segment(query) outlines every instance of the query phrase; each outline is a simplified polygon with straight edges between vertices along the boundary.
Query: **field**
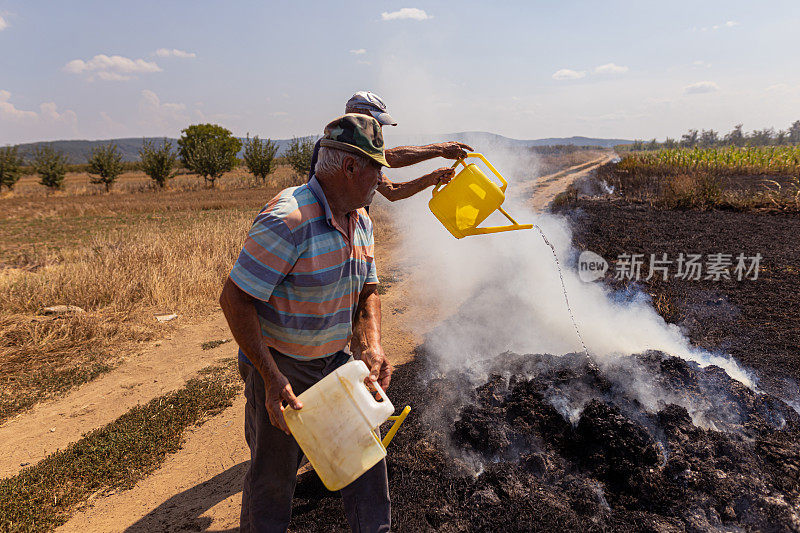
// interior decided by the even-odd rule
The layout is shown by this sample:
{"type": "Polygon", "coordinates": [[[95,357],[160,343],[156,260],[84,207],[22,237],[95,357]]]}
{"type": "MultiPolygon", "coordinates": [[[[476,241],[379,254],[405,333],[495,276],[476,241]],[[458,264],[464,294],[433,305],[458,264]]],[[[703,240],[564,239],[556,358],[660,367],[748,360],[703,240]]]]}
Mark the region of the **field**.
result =
{"type": "MultiPolygon", "coordinates": [[[[379,202],[373,208],[382,285],[384,349],[399,366],[390,393],[395,405],[413,404],[415,410],[391,446],[388,457],[395,531],[581,530],[672,531],[736,528],[777,531],[800,529],[800,436],[798,352],[792,335],[800,326],[797,259],[800,219],[789,198],[793,172],[733,172],[665,165],[644,169],[645,163],[606,164],[609,152],[586,150],[542,155],[538,169],[544,180],[518,187],[539,209],[575,181],[553,204],[572,231],[576,250],[592,250],[611,262],[603,282],[621,301],[639,292],[667,323],[679,326],[693,345],[730,354],[758,375],[758,394],[714,367],[703,368],[667,353],[650,351],[598,364],[580,354],[527,354],[486,352],[469,366],[453,369],[442,364],[430,340],[449,323],[482,324],[473,306],[442,310],[413,298],[414,273],[392,220],[398,207],[379,202]],[[761,253],[764,257],[758,281],[656,280],[637,282],[614,279],[615,257],[623,253],[761,253]],[[642,401],[642,382],[671,400],[654,407],[642,401]],[[714,176],[715,191],[703,189],[703,176],[714,176]],[[680,202],[668,202],[670,188],[683,191],[680,202]],[[761,185],[766,179],[782,185],[780,194],[761,185]]],[[[0,362],[0,436],[31,453],[8,449],[0,471],[0,531],[46,531],[66,522],[62,531],[232,530],[238,522],[238,500],[248,455],[240,432],[243,408],[231,361],[236,349],[216,306],[219,289],[257,209],[295,177],[283,166],[262,186],[239,169],[221,179],[216,190],[205,189],[196,176],[180,175],[166,191],[155,191],[140,172],[126,174],[108,195],[81,173],[69,175],[65,191],[49,195],[28,176],[0,199],[0,362]],[[44,315],[50,305],[78,305],[84,313],[44,315]],[[154,316],[174,313],[179,319],[161,324],[154,316]]],[[[300,474],[291,531],[346,531],[338,496],[327,492],[307,467],[300,474]]],[[[511,320],[518,311],[509,303],[507,313],[511,320]]]]}
{"type": "Polygon", "coordinates": [[[698,207],[716,207],[734,209],[755,209],[800,210],[800,146],[770,147],[693,148],[665,149],[649,152],[636,152],[624,155],[619,163],[601,177],[619,193],[631,198],[650,201],[671,208],[698,207]]]}
{"type": "Polygon", "coordinates": [[[665,149],[652,152],[638,152],[624,156],[617,167],[619,171],[643,174],[654,174],[693,171],[705,171],[720,175],[736,175],[797,176],[800,171],[800,146],[771,146],[739,147],[731,146],[723,148],[687,148],[665,149]]]}
{"type": "Polygon", "coordinates": [[[189,320],[206,315],[216,307],[220,283],[235,258],[256,210],[293,179],[290,169],[280,167],[274,181],[262,188],[241,170],[223,178],[217,191],[203,188],[197,176],[180,176],[165,192],[152,189],[143,173],[124,174],[111,194],[105,194],[83,174],[68,175],[64,191],[49,194],[31,177],[23,178],[12,193],[4,193],[0,235],[0,358],[4,362],[0,375],[0,421],[28,407],[36,401],[91,379],[113,367],[123,357],[171,327],[155,321],[155,314],[177,313],[189,320]],[[43,316],[43,308],[57,305],[77,306],[86,312],[70,316],[43,316]]]}

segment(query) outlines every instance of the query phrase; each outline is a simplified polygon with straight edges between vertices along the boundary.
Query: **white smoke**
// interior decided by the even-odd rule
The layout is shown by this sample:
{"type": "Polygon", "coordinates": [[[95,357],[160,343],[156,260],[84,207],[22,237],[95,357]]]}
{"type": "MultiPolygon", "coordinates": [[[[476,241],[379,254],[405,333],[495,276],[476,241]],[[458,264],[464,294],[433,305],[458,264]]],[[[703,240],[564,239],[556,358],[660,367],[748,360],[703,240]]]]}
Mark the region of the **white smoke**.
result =
{"type": "MultiPolygon", "coordinates": [[[[563,354],[583,350],[569,316],[552,252],[537,232],[525,230],[455,239],[427,209],[430,193],[426,192],[389,207],[402,237],[401,253],[412,264],[416,305],[436,306],[451,318],[435,329],[428,338],[427,346],[445,370],[468,366],[471,360],[482,359],[502,352],[563,354]]],[[[658,350],[703,365],[718,365],[730,376],[751,388],[755,387],[754,378],[729,356],[713,354],[693,346],[675,325],[665,323],[643,294],[631,296],[615,293],[600,283],[587,283],[580,280],[573,265],[578,252],[571,245],[571,231],[564,217],[532,212],[524,198],[515,198],[514,194],[528,188],[537,166],[533,153],[524,148],[475,145],[510,183],[504,208],[521,223],[533,223],[539,226],[553,245],[562,265],[564,281],[575,319],[588,349],[601,365],[613,359],[650,350],[658,350]]],[[[451,163],[440,159],[427,164],[389,171],[390,177],[396,181],[419,176],[428,170],[451,163]]],[[[483,225],[506,225],[507,220],[495,213],[483,225]]],[[[430,324],[417,324],[420,331],[429,332],[430,324]]]]}

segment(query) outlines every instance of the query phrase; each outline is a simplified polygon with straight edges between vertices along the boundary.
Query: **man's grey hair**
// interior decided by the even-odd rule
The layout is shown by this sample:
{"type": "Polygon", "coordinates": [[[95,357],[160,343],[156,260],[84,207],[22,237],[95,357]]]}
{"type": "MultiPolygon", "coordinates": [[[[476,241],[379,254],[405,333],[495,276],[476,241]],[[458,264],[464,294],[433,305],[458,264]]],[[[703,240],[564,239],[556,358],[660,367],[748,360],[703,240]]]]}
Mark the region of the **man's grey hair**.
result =
{"type": "Polygon", "coordinates": [[[322,146],[319,151],[317,160],[314,171],[315,175],[324,177],[335,174],[340,168],[345,157],[350,156],[355,158],[357,167],[359,171],[369,164],[370,160],[365,156],[342,150],[322,146]]]}

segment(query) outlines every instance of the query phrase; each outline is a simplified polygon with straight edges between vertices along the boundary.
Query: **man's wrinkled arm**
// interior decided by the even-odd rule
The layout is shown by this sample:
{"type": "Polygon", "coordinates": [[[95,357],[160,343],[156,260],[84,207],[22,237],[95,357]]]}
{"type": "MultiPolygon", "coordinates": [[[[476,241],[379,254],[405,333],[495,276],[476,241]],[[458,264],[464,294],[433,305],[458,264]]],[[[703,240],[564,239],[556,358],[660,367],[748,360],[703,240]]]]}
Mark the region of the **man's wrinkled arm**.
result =
{"type": "Polygon", "coordinates": [[[376,380],[384,390],[389,386],[391,373],[393,369],[386,359],[381,343],[381,307],[380,298],[377,291],[378,283],[365,284],[360,294],[353,329],[353,336],[351,344],[354,357],[365,362],[370,370],[370,379],[376,380]]]}
{"type": "Polygon", "coordinates": [[[434,171],[419,178],[405,182],[396,183],[391,181],[384,175],[377,191],[392,202],[410,197],[427,188],[440,183],[444,184],[450,181],[455,173],[453,169],[445,167],[434,171]]]}
{"type": "Polygon", "coordinates": [[[266,382],[272,370],[276,369],[274,361],[262,339],[260,325],[256,309],[254,304],[255,298],[240,289],[229,277],[223,287],[219,302],[230,329],[236,342],[247,358],[259,372],[266,382]]]}
{"type": "Polygon", "coordinates": [[[474,151],[472,147],[463,143],[453,141],[420,146],[403,146],[391,148],[385,150],[385,156],[387,161],[392,168],[400,168],[422,162],[437,157],[443,157],[449,159],[457,159],[465,157],[468,151],[474,151]]]}
{"type": "Polygon", "coordinates": [[[229,277],[224,284],[219,302],[234,338],[242,351],[260,374],[264,382],[266,394],[265,404],[271,424],[286,433],[290,433],[283,416],[283,401],[296,410],[302,408],[302,404],[296,397],[286,377],[281,373],[261,336],[261,329],[253,297],[238,287],[229,277]]]}
{"type": "Polygon", "coordinates": [[[440,145],[436,144],[421,146],[403,146],[391,148],[385,150],[385,156],[387,161],[392,168],[399,168],[408,166],[440,156],[442,152],[440,145]]]}

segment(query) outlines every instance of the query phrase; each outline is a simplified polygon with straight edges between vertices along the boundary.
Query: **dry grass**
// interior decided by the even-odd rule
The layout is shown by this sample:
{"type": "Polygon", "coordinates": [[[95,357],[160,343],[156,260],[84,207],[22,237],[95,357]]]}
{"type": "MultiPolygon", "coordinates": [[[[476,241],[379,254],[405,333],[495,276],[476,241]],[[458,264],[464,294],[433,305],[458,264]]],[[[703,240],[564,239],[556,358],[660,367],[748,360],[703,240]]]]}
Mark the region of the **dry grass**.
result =
{"type": "Polygon", "coordinates": [[[0,218],[0,409],[0,421],[42,399],[84,382],[113,367],[118,358],[138,348],[140,342],[151,339],[173,326],[155,322],[154,313],[176,312],[185,317],[200,316],[215,308],[221,285],[236,258],[257,210],[281,189],[297,180],[286,172],[277,172],[274,180],[263,186],[237,176],[223,178],[217,190],[189,187],[179,188],[179,182],[166,191],[144,190],[136,193],[137,177],[127,177],[117,191],[107,194],[81,195],[83,176],[71,176],[66,190],[54,194],[25,192],[25,188],[3,196],[0,218]],[[38,315],[44,307],[62,304],[80,306],[86,313],[52,318],[38,315]]]}
{"type": "Polygon", "coordinates": [[[183,225],[144,221],[132,227],[107,231],[93,237],[85,244],[42,258],[43,267],[33,271],[19,271],[0,280],[0,388],[2,395],[0,418],[25,408],[38,396],[65,390],[75,380],[75,370],[88,379],[113,363],[115,357],[135,347],[132,343],[152,338],[160,327],[153,317],[154,313],[169,311],[191,316],[202,314],[215,306],[222,283],[239,252],[254,215],[253,210],[218,211],[209,216],[188,220],[183,225]],[[87,310],[85,314],[55,318],[36,317],[43,307],[60,304],[75,305],[87,310]],[[60,376],[70,383],[55,387],[52,380],[42,380],[40,376],[60,376]]]}
{"type": "MultiPolygon", "coordinates": [[[[22,177],[11,192],[4,192],[3,197],[49,196],[106,195],[105,186],[92,184],[90,175],[85,172],[69,172],[65,179],[63,190],[52,192],[40,184],[38,175],[28,175],[22,177]]],[[[158,190],[153,181],[143,171],[129,171],[123,173],[114,184],[110,195],[119,194],[138,193],[158,190]]],[[[258,187],[263,184],[243,167],[240,166],[223,175],[217,182],[217,189],[229,189],[258,187]]],[[[174,178],[168,182],[167,189],[181,191],[201,190],[205,188],[203,178],[184,169],[174,178]]],[[[270,184],[286,187],[299,184],[292,169],[287,165],[279,165],[268,179],[270,184]]]]}
{"type": "Polygon", "coordinates": [[[800,207],[800,183],[795,177],[769,177],[748,175],[736,176],[726,176],[721,173],[705,170],[683,171],[676,170],[670,173],[660,174],[633,171],[611,164],[598,169],[597,178],[614,188],[614,194],[631,200],[648,202],[652,205],[673,209],[726,209],[739,211],[766,210],[797,211],[800,207]]]}
{"type": "MultiPolygon", "coordinates": [[[[256,212],[277,192],[295,180],[279,176],[265,187],[237,188],[234,180],[223,181],[218,189],[150,191],[80,196],[75,188],[53,195],[11,195],[1,200],[4,209],[0,215],[0,403],[0,421],[42,399],[89,380],[112,367],[119,358],[139,348],[139,343],[154,338],[173,326],[156,322],[153,314],[175,312],[186,318],[201,316],[216,308],[220,289],[239,252],[256,212]],[[54,305],[75,305],[87,312],[54,318],[39,316],[42,308],[54,305]]],[[[388,238],[389,218],[386,209],[372,209],[376,239],[388,238]]]]}

